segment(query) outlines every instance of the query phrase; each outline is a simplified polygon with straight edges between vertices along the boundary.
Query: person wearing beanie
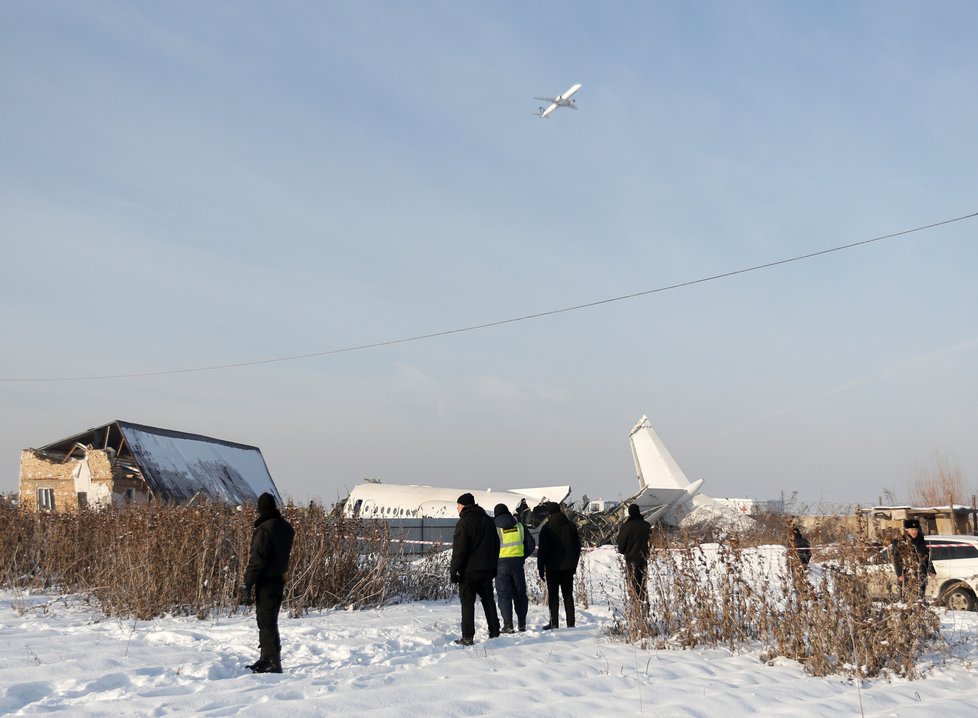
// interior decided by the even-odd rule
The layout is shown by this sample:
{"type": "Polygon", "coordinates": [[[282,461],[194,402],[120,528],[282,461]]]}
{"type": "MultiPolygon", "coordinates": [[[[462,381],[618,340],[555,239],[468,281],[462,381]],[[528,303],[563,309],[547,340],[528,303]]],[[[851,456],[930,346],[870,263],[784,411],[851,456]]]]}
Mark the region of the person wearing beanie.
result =
{"type": "Polygon", "coordinates": [[[922,601],[925,596],[929,573],[934,573],[930,558],[930,549],[925,542],[918,519],[905,519],[903,523],[903,534],[892,542],[891,551],[893,566],[901,591],[908,600],[912,599],[916,592],[922,601]]]}
{"type": "Polygon", "coordinates": [[[549,502],[546,507],[549,514],[539,533],[537,564],[541,580],[546,581],[550,622],[541,628],[545,630],[556,629],[559,624],[559,603],[561,594],[563,598],[567,627],[575,627],[575,621],[573,589],[574,578],[581,554],[581,543],[577,526],[568,519],[557,502],[549,502]]]}
{"type": "Polygon", "coordinates": [[[458,584],[461,607],[461,638],[455,641],[458,645],[473,646],[475,633],[475,598],[480,599],[487,620],[489,637],[496,638],[500,633],[500,626],[493,595],[493,580],[496,575],[500,545],[494,522],[477,503],[471,493],[464,493],[457,498],[459,520],[455,527],[450,568],[450,578],[453,583],[458,584]]]}
{"type": "Polygon", "coordinates": [[[529,530],[521,523],[516,520],[505,504],[500,503],[494,507],[495,525],[500,542],[500,546],[496,580],[496,589],[499,612],[503,624],[500,630],[504,633],[514,633],[513,619],[514,607],[519,631],[525,631],[529,603],[527,593],[524,562],[535,550],[535,541],[529,530]]]}
{"type": "Polygon", "coordinates": [[[288,568],[294,537],[294,529],[282,516],[272,495],[266,492],[259,496],[256,506],[258,516],[254,523],[249,561],[245,573],[241,601],[247,605],[255,604],[259,638],[260,657],[256,662],[247,667],[256,673],[281,673],[281,645],[278,627],[278,616],[284,596],[285,581],[284,576],[288,568]]]}
{"type": "Polygon", "coordinates": [[[638,505],[631,503],[628,508],[628,517],[620,529],[617,540],[617,551],[624,556],[629,598],[640,602],[643,607],[643,612],[647,612],[649,607],[647,583],[647,575],[650,552],[650,539],[651,525],[644,518],[638,505]]]}

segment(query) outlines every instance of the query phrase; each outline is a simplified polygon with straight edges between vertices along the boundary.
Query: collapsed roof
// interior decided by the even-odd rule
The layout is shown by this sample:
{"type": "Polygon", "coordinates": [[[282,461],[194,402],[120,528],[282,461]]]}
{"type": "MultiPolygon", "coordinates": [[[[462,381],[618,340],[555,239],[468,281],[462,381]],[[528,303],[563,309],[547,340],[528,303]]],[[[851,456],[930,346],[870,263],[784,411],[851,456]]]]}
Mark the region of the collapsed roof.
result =
{"type": "Polygon", "coordinates": [[[270,475],[260,450],[256,447],[204,436],[117,420],[41,447],[39,453],[66,459],[85,447],[109,451],[117,464],[138,471],[155,498],[183,504],[196,496],[233,504],[254,503],[261,493],[268,492],[281,504],[281,498],[270,475]]]}

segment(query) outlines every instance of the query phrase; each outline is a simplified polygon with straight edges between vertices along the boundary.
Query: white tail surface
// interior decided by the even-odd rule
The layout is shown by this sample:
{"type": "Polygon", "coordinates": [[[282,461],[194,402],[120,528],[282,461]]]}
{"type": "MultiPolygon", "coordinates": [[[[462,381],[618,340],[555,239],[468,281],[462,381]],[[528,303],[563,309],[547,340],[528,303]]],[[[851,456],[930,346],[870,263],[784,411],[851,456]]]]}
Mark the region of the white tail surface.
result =
{"type": "Polygon", "coordinates": [[[685,475],[655,432],[647,416],[643,416],[630,432],[629,439],[639,484],[639,492],[633,499],[649,521],[659,520],[674,526],[692,510],[695,504],[711,500],[698,494],[703,483],[703,479],[690,483],[685,475]]]}
{"type": "Polygon", "coordinates": [[[630,443],[640,488],[686,489],[691,484],[653,429],[647,416],[643,416],[630,432],[630,443]]]}

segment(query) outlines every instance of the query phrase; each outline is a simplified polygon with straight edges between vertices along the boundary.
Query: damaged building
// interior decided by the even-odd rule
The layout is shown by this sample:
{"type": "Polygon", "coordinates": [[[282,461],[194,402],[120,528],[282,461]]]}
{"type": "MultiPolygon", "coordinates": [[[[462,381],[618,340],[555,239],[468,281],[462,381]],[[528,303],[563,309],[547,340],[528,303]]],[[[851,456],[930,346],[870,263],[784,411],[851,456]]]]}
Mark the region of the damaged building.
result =
{"type": "Polygon", "coordinates": [[[20,468],[20,504],[23,508],[61,512],[159,500],[174,503],[187,503],[195,499],[206,499],[236,505],[255,502],[260,493],[269,492],[281,503],[281,497],[270,475],[260,450],[256,447],[204,436],[116,420],[112,422],[22,453],[20,468]]]}

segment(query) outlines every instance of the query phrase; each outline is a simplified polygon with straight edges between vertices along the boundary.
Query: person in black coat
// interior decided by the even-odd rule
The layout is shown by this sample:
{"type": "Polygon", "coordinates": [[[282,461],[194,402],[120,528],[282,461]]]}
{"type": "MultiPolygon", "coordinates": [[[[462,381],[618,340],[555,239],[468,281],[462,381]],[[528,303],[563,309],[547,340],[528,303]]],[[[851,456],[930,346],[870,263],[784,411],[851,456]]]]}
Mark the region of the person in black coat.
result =
{"type": "Polygon", "coordinates": [[[643,518],[640,508],[634,503],[628,506],[628,518],[622,526],[619,532],[617,542],[617,551],[624,556],[627,576],[630,588],[630,594],[637,598],[648,609],[647,571],[650,553],[650,544],[649,539],[652,526],[643,518]]]}
{"type": "Polygon", "coordinates": [[[574,576],[581,556],[581,543],[577,526],[569,520],[556,502],[548,502],[549,515],[539,534],[538,553],[538,566],[541,579],[545,581],[547,586],[550,621],[542,630],[556,629],[559,624],[559,591],[563,598],[567,626],[572,628],[575,624],[573,589],[574,576]]]}
{"type": "Polygon", "coordinates": [[[791,545],[792,551],[788,554],[791,558],[799,563],[801,567],[807,567],[811,559],[810,543],[797,526],[792,526],[791,545]]]}
{"type": "Polygon", "coordinates": [[[500,548],[496,580],[496,588],[499,610],[503,625],[501,629],[501,633],[514,633],[513,614],[515,609],[519,631],[525,631],[528,608],[528,599],[524,567],[525,561],[535,550],[535,539],[529,530],[511,514],[507,506],[501,503],[494,507],[494,521],[500,540],[500,548]]]}
{"type": "Polygon", "coordinates": [[[918,588],[920,599],[924,598],[928,580],[928,574],[933,572],[930,559],[930,549],[925,542],[918,519],[908,519],[903,522],[904,531],[903,535],[892,542],[891,551],[894,570],[902,592],[908,599],[912,597],[913,588],[918,588]]]}
{"type": "Polygon", "coordinates": [[[259,636],[260,658],[248,668],[257,673],[281,673],[281,645],[278,627],[278,616],[284,596],[285,581],[284,576],[288,568],[294,537],[294,529],[281,515],[271,494],[263,493],[257,500],[258,517],[254,523],[249,562],[245,571],[242,601],[247,604],[255,603],[259,636]]]}
{"type": "Polygon", "coordinates": [[[486,617],[490,639],[500,635],[500,625],[493,594],[493,580],[496,576],[500,545],[495,523],[475,501],[472,493],[464,493],[457,498],[457,509],[460,517],[454,531],[450,573],[452,583],[458,584],[461,604],[461,625],[462,637],[454,642],[463,645],[473,645],[475,632],[475,596],[480,598],[486,617]]]}

